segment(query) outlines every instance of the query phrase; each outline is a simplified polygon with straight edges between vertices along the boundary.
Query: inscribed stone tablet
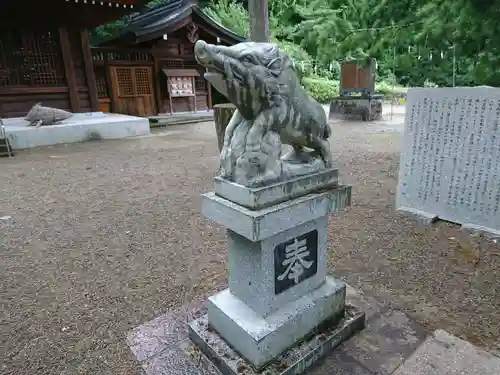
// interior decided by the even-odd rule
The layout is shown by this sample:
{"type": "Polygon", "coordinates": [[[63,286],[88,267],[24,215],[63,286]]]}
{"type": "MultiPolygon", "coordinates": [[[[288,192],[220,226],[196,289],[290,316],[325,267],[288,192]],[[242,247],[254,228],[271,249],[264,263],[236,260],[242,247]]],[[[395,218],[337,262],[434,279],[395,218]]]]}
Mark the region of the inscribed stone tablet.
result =
{"type": "Polygon", "coordinates": [[[397,204],[398,209],[404,211],[423,212],[427,215],[462,224],[489,232],[500,233],[499,201],[500,197],[500,89],[480,87],[474,88],[421,88],[409,90],[407,98],[405,125],[400,164],[397,204]]]}
{"type": "Polygon", "coordinates": [[[274,250],[275,268],[275,294],[279,294],[290,288],[311,277],[317,273],[318,265],[318,231],[314,230],[307,233],[277,245],[274,250]]]}

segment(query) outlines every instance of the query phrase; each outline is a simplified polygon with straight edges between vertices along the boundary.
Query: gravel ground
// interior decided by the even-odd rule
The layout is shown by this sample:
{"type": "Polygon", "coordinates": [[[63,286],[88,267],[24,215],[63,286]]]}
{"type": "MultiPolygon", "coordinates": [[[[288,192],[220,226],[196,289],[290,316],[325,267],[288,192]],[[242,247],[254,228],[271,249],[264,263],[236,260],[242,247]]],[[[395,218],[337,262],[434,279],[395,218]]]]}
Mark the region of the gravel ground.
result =
{"type": "MultiPolygon", "coordinates": [[[[173,308],[210,294],[224,286],[226,279],[225,231],[199,215],[199,194],[211,188],[213,174],[217,166],[216,141],[212,122],[171,128],[153,136],[130,140],[97,142],[19,152],[14,159],[0,159],[0,217],[12,216],[0,219],[0,373],[12,375],[55,374],[136,374],[137,368],[124,342],[127,331],[173,308]]],[[[431,329],[442,328],[493,351],[500,349],[500,289],[496,287],[500,274],[500,247],[479,237],[472,237],[445,223],[426,228],[394,214],[400,135],[395,120],[390,125],[351,123],[334,124],[333,148],[338,154],[343,182],[353,185],[353,207],[330,221],[330,270],[354,286],[407,313],[431,329]]]]}

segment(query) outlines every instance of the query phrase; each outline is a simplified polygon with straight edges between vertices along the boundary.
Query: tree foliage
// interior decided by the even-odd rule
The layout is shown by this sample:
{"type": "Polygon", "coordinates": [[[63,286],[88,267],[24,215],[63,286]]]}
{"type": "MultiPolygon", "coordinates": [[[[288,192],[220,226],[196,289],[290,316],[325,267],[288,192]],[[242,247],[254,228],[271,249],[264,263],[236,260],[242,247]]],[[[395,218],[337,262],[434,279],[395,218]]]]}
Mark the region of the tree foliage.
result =
{"type": "MultiPolygon", "coordinates": [[[[338,78],[339,62],[347,58],[366,59],[376,58],[378,65],[378,79],[395,80],[404,85],[419,86],[437,84],[442,86],[461,85],[483,85],[500,86],[500,72],[497,68],[500,61],[500,17],[500,0],[269,0],[271,38],[293,57],[301,73],[310,77],[338,78]]],[[[201,3],[209,16],[224,26],[243,36],[249,36],[248,0],[205,0],[201,3]]],[[[102,26],[95,34],[99,36],[112,34],[122,29],[126,22],[126,18],[111,25],[102,26]]],[[[155,6],[169,0],[153,0],[149,6],[155,6]]]]}
{"type": "MultiPolygon", "coordinates": [[[[455,79],[455,85],[500,85],[500,73],[497,68],[500,54],[497,50],[500,42],[500,2],[484,0],[294,0],[269,0],[270,22],[273,38],[290,49],[298,52],[294,57],[316,67],[316,74],[333,76],[338,73],[338,62],[349,58],[364,59],[375,58],[378,63],[378,76],[391,80],[396,76],[399,82],[406,85],[421,86],[434,83],[450,87],[455,79]]],[[[220,14],[221,2],[228,6],[239,6],[243,26],[248,30],[248,13],[244,12],[246,3],[238,0],[214,0],[210,7],[213,14],[220,14]]],[[[227,20],[219,18],[219,22],[228,27],[235,23],[236,12],[230,12],[227,20]]]]}

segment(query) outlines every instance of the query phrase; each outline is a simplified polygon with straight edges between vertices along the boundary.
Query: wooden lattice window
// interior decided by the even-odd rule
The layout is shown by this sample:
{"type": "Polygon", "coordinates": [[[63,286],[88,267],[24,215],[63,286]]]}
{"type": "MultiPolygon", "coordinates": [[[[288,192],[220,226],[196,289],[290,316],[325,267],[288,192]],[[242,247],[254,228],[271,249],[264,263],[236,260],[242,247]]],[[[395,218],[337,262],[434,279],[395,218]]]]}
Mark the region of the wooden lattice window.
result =
{"type": "Polygon", "coordinates": [[[106,76],[104,67],[95,67],[95,73],[96,83],[98,98],[105,98],[109,96],[108,93],[108,88],[106,76]]]}
{"type": "Polygon", "coordinates": [[[104,98],[108,97],[107,91],[107,87],[106,80],[104,77],[96,77],[96,82],[98,98],[104,98]]]}
{"type": "Polygon", "coordinates": [[[24,30],[20,32],[13,30],[0,32],[0,79],[3,86],[60,86],[65,85],[65,78],[60,44],[57,31],[30,31],[24,30]]]}
{"type": "Polygon", "coordinates": [[[195,61],[197,60],[185,60],[183,65],[184,68],[193,69],[200,69],[200,65],[195,61]]]}
{"type": "Polygon", "coordinates": [[[151,83],[150,76],[151,78],[151,73],[149,68],[142,68],[138,67],[134,69],[136,89],[136,95],[150,95],[152,91],[151,83]]]}
{"type": "Polygon", "coordinates": [[[108,55],[108,60],[113,61],[152,61],[152,55],[146,52],[138,51],[129,51],[125,50],[123,51],[113,52],[109,52],[108,55]]]}
{"type": "Polygon", "coordinates": [[[202,92],[206,91],[206,82],[202,75],[198,77],[195,77],[195,88],[197,92],[202,92]]]}
{"type": "Polygon", "coordinates": [[[112,66],[111,71],[113,82],[115,82],[114,87],[116,87],[116,94],[121,98],[129,97],[127,98],[142,96],[149,96],[153,95],[152,74],[152,67],[126,67],[112,66]]]}
{"type": "Polygon", "coordinates": [[[116,72],[117,86],[119,91],[118,93],[120,97],[131,97],[135,96],[134,90],[133,79],[133,69],[126,67],[116,67],[116,72]]]}
{"type": "Polygon", "coordinates": [[[164,60],[163,67],[165,69],[180,69],[184,68],[183,60],[174,59],[164,60]]]}

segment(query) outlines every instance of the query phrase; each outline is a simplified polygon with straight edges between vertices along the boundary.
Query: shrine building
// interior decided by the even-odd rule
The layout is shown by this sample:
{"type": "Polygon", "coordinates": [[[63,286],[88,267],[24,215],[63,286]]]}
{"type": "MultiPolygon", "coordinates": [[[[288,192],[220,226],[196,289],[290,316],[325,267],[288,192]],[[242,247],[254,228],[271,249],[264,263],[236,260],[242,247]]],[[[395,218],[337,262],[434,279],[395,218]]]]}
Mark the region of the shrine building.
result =
{"type": "Polygon", "coordinates": [[[45,105],[75,112],[86,112],[99,111],[98,93],[94,71],[88,30],[99,25],[112,22],[129,13],[139,11],[148,0],[18,0],[3,2],[0,14],[0,117],[24,117],[34,104],[41,102],[45,105]]]}

